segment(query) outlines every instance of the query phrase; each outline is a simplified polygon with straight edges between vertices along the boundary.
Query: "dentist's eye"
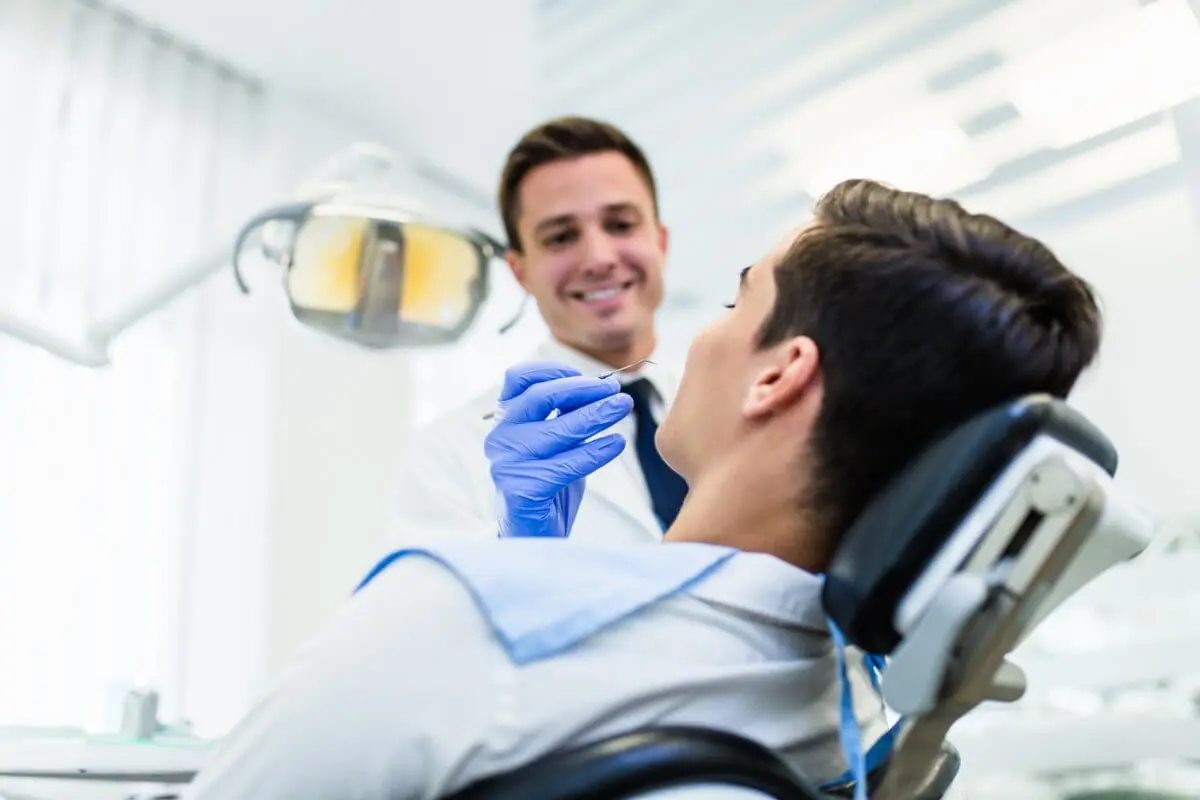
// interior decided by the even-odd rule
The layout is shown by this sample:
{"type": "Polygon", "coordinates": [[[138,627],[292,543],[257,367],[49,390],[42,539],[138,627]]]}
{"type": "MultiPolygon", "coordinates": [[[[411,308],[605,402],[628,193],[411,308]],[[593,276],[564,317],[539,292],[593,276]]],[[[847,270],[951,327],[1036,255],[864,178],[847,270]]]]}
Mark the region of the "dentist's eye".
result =
{"type": "Polygon", "coordinates": [[[729,309],[733,309],[736,307],[736,303],[725,303],[723,304],[722,304],[724,308],[729,309]]]}
{"type": "Polygon", "coordinates": [[[542,243],[544,247],[551,248],[564,246],[572,242],[575,238],[575,231],[567,229],[555,232],[543,239],[542,243]]]}

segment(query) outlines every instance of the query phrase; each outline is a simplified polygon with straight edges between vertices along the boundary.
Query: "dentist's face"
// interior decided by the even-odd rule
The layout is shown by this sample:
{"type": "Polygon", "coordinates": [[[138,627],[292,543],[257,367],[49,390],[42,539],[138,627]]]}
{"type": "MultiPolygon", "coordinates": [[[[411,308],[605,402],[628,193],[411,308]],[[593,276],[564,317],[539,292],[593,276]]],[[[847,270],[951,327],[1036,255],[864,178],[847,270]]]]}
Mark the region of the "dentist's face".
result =
{"type": "Polygon", "coordinates": [[[661,303],[668,234],[656,217],[651,191],[630,160],[618,152],[604,152],[549,163],[532,170],[519,186],[518,225],[523,253],[509,253],[509,263],[522,287],[534,298],[549,329],[556,339],[602,361],[647,357],[654,346],[654,314],[661,303]]]}

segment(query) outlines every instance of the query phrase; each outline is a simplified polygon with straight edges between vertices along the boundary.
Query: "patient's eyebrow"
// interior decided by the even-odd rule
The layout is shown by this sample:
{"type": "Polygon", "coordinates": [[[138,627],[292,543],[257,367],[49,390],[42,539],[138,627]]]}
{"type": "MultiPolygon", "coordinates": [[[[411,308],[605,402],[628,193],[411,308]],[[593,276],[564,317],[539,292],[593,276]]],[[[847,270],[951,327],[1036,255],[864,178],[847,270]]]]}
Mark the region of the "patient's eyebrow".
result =
{"type": "Polygon", "coordinates": [[[745,289],[747,285],[748,281],[748,275],[751,269],[751,266],[746,266],[741,272],[739,276],[739,289],[745,289]]]}

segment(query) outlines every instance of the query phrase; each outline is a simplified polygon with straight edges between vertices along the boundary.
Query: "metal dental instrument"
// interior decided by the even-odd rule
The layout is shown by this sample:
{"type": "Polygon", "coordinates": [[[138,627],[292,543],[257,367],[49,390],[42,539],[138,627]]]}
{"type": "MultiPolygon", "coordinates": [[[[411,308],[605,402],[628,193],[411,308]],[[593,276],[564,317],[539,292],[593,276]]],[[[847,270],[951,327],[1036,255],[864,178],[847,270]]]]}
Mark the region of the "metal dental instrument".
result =
{"type": "MultiPolygon", "coordinates": [[[[624,372],[641,366],[645,364],[655,365],[656,362],[649,359],[644,359],[625,366],[596,376],[599,379],[606,379],[618,373],[624,372]]],[[[488,420],[493,419],[496,415],[496,410],[483,415],[482,420],[488,420]]]]}
{"type": "Polygon", "coordinates": [[[653,365],[656,363],[649,359],[644,359],[625,366],[597,376],[598,379],[605,379],[610,377],[613,375],[630,370],[645,364],[653,365]]]}

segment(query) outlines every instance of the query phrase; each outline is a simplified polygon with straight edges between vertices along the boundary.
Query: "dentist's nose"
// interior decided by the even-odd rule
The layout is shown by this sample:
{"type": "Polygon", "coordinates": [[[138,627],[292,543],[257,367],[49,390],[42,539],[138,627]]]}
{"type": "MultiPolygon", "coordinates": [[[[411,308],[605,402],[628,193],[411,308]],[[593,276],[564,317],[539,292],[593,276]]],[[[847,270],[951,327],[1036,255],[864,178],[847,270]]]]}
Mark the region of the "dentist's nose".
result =
{"type": "Polygon", "coordinates": [[[606,274],[614,269],[618,264],[617,248],[608,233],[602,230],[592,230],[585,235],[583,244],[584,248],[584,268],[587,273],[596,274],[606,274]]]}

